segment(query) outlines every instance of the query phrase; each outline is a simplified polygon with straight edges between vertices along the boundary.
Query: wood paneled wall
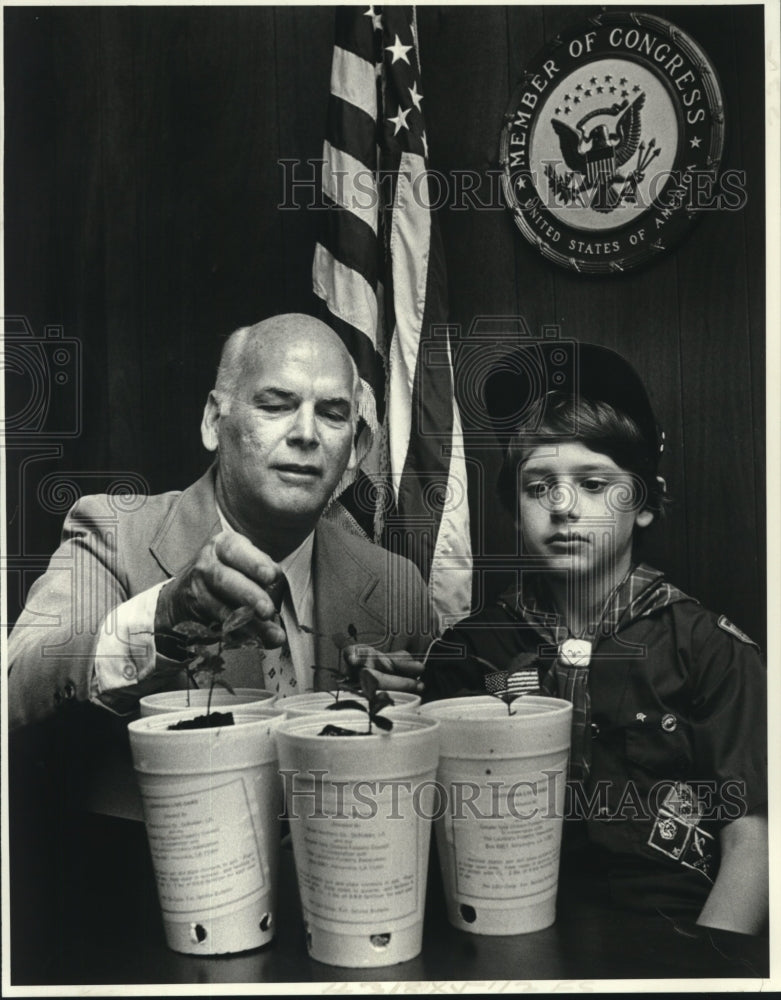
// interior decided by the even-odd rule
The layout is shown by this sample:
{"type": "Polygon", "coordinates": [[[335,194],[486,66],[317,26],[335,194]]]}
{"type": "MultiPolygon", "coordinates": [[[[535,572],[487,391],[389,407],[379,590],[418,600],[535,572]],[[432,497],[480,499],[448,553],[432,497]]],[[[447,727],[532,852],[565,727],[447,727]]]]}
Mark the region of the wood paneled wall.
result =
{"type": "MultiPolygon", "coordinates": [[[[282,159],[302,161],[297,177],[312,177],[321,150],[330,68],[333,10],[328,7],[13,7],[5,9],[5,315],[25,316],[37,335],[53,324],[80,344],[81,425],[75,437],[57,437],[58,406],[66,411],[73,401],[51,398],[50,437],[9,437],[7,472],[9,596],[10,615],[57,542],[62,517],[74,492],[96,492],[125,477],[156,491],[183,487],[205,467],[197,428],[223,336],[238,325],[279,311],[311,309],[310,272],[318,212],[277,208],[284,201],[282,159]]],[[[648,554],[677,584],[765,641],[763,8],[759,5],[650,7],[691,34],[715,63],[726,96],[727,146],[723,167],[746,171],[747,203],[740,212],[709,212],[680,247],[635,274],[588,279],[550,265],[520,236],[506,208],[440,210],[450,285],[451,319],[467,332],[476,316],[523,316],[532,333],[556,323],[564,336],[605,344],[623,352],[645,376],[669,443],[664,470],[674,503],[648,554]]],[[[503,115],[523,66],[556,32],[600,8],[520,6],[418,7],[423,85],[433,168],[445,173],[495,170],[503,115]]],[[[469,458],[474,545],[481,559],[512,551],[512,526],[492,496],[499,456],[472,441],[469,458]]],[[[9,377],[9,406],[18,406],[25,382],[9,377]]],[[[491,594],[501,584],[500,573],[490,573],[475,592],[491,594]]]]}

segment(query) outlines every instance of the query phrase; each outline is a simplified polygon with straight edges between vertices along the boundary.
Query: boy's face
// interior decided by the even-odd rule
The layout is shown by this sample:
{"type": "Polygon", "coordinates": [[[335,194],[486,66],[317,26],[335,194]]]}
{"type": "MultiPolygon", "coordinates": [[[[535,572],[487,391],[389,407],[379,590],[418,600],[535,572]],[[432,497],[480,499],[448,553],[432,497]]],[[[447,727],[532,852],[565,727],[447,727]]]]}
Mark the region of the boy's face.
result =
{"type": "Polygon", "coordinates": [[[548,566],[577,576],[588,575],[609,585],[617,583],[630,568],[633,532],[636,526],[646,527],[653,519],[653,513],[642,506],[643,488],[637,477],[623,470],[607,455],[593,451],[580,441],[538,446],[521,465],[519,515],[524,554],[543,557],[548,566]]]}

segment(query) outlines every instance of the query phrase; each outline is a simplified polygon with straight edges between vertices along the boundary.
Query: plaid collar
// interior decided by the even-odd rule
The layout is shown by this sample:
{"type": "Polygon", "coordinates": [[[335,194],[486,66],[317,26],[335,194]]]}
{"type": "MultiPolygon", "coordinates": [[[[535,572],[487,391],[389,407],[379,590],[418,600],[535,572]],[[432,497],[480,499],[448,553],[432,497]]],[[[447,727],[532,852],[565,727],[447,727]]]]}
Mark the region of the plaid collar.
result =
{"type": "MultiPolygon", "coordinates": [[[[682,600],[693,600],[663,579],[663,573],[645,564],[639,564],[631,569],[608,596],[599,614],[588,626],[581,637],[595,643],[600,636],[615,634],[639,618],[647,616],[660,608],[682,600]]],[[[551,603],[543,577],[536,575],[525,581],[523,590],[511,590],[501,596],[498,604],[532,627],[547,641],[556,646],[573,635],[559,614],[550,610],[551,603]]]]}

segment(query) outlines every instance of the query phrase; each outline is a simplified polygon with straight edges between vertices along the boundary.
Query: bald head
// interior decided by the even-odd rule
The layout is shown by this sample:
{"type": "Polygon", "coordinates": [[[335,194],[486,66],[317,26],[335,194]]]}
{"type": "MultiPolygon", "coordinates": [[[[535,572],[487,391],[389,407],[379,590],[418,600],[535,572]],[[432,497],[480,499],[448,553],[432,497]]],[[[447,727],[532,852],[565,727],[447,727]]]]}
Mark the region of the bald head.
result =
{"type": "Polygon", "coordinates": [[[269,352],[276,352],[283,346],[301,350],[318,343],[332,347],[334,363],[347,363],[352,375],[353,397],[356,402],[360,391],[360,380],[354,360],[345,347],[341,339],[328,325],[316,318],[305,314],[290,313],[274,316],[253,325],[239,328],[230,335],[223,346],[214,389],[228,396],[236,395],[243,374],[255,359],[269,352]]]}
{"type": "Polygon", "coordinates": [[[207,399],[201,429],[204,446],[216,454],[216,490],[219,507],[233,527],[274,558],[291,551],[311,532],[345,473],[357,465],[356,438],[360,382],[354,362],[338,335],[323,322],[304,314],[286,314],[235,331],[224,345],[215,388],[207,399]]]}

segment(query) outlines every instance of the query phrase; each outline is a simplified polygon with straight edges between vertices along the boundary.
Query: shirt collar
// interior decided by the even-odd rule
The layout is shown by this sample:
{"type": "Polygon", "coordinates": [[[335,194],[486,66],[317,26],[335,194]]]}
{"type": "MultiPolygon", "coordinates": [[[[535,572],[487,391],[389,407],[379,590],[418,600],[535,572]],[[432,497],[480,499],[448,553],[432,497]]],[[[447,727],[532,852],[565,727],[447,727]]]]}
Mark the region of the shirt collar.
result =
{"type": "MultiPolygon", "coordinates": [[[[652,614],[659,609],[673,603],[693,600],[667,582],[661,572],[645,564],[640,564],[633,567],[605,600],[599,615],[589,626],[582,636],[593,643],[603,636],[616,633],[638,619],[652,614]]],[[[536,631],[543,638],[555,646],[571,636],[569,630],[559,615],[552,610],[552,603],[542,575],[530,574],[524,579],[522,590],[511,589],[500,597],[499,603],[536,631]]]]}
{"type": "MultiPolygon", "coordinates": [[[[522,589],[506,595],[503,600],[547,638],[557,644],[570,636],[570,631],[560,615],[554,611],[544,578],[535,574],[525,581],[522,589]]],[[[624,613],[637,595],[637,584],[648,585],[649,577],[644,574],[645,566],[631,569],[607,597],[597,617],[590,624],[582,635],[592,642],[598,632],[612,632],[616,630],[624,613]]]]}
{"type": "Polygon", "coordinates": [[[311,590],[313,545],[314,545],[314,532],[311,532],[298,547],[281,560],[279,564],[287,579],[291,599],[297,620],[300,624],[306,617],[306,599],[311,590]]]}

